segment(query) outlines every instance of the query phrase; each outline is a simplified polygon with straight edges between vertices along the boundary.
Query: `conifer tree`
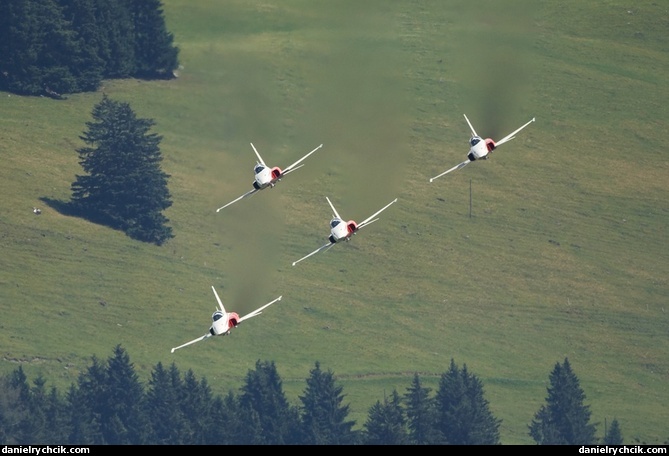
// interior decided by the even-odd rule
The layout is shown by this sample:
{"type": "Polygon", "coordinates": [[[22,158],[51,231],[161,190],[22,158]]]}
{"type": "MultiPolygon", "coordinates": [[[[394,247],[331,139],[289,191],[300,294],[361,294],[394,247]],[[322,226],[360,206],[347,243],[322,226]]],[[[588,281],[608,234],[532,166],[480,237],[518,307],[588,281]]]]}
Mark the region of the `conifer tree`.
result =
{"type": "Polygon", "coordinates": [[[66,397],[69,417],[70,417],[70,433],[68,443],[74,445],[99,445],[106,444],[101,429],[102,414],[100,409],[100,405],[104,399],[104,389],[106,385],[106,368],[103,362],[94,355],[88,368],[78,376],[76,385],[71,386],[66,397]]]}
{"type": "Polygon", "coordinates": [[[63,436],[67,436],[69,432],[68,427],[69,420],[66,415],[65,404],[58,392],[57,388],[53,387],[47,390],[46,383],[46,379],[40,374],[33,382],[33,386],[29,389],[27,407],[29,411],[28,415],[22,424],[22,433],[26,441],[22,443],[33,444],[51,445],[63,443],[63,436]]]}
{"type": "Polygon", "coordinates": [[[127,78],[133,75],[136,69],[135,50],[134,40],[135,32],[130,8],[132,0],[96,0],[95,15],[98,28],[96,32],[101,38],[98,56],[105,62],[104,79],[116,79],[127,78]]]}
{"type": "Polygon", "coordinates": [[[80,138],[91,146],[78,149],[80,163],[87,175],[78,175],[72,186],[71,205],[77,213],[94,221],[122,230],[132,238],[161,245],[173,236],[171,228],[166,225],[167,219],[161,212],[172,205],[171,196],[167,187],[168,175],[161,170],[162,155],[159,146],[161,136],[148,131],[154,124],[154,120],[137,118],[128,103],[115,101],[104,95],[102,101],[94,107],[92,113],[94,121],[86,123],[88,129],[80,138]]]}
{"type": "Polygon", "coordinates": [[[608,445],[623,445],[623,438],[619,423],[615,417],[610,426],[606,432],[603,440],[603,444],[608,445]]]}
{"type": "Polygon", "coordinates": [[[148,420],[145,414],[145,398],[144,387],[141,383],[127,352],[118,344],[107,362],[106,381],[100,406],[101,420],[101,429],[106,442],[112,445],[140,445],[146,443],[148,431],[148,420]]]}
{"type": "Polygon", "coordinates": [[[136,63],[135,76],[141,78],[152,79],[156,78],[167,79],[174,77],[174,71],[178,66],[178,48],[173,44],[174,36],[167,30],[161,0],[144,0],[131,2],[130,6],[135,34],[134,43],[134,55],[136,63]]]}
{"type": "Polygon", "coordinates": [[[299,413],[298,408],[290,405],[283,390],[282,383],[274,362],[262,362],[258,360],[255,366],[255,370],[248,370],[240,398],[240,406],[247,421],[247,428],[254,431],[254,435],[248,435],[253,441],[247,443],[278,445],[299,443],[299,413]]]}
{"type": "Polygon", "coordinates": [[[78,91],[78,82],[71,70],[71,59],[78,54],[78,45],[75,34],[63,16],[60,6],[52,0],[2,0],[0,8],[0,36],[2,40],[0,47],[0,89],[5,89],[16,93],[30,95],[57,95],[78,91]]]}
{"type": "Polygon", "coordinates": [[[168,445],[183,445],[183,433],[187,425],[180,407],[180,395],[182,391],[182,382],[180,374],[174,363],[166,370],[160,361],[152,370],[146,394],[146,410],[151,430],[149,440],[151,444],[168,445]]]}
{"type": "Polygon", "coordinates": [[[409,439],[411,444],[418,445],[428,445],[437,443],[443,440],[439,435],[436,425],[436,411],[434,398],[430,397],[431,388],[423,387],[419,375],[415,372],[411,385],[404,396],[404,400],[409,433],[409,439]]]}
{"type": "Polygon", "coordinates": [[[218,396],[214,398],[211,409],[211,416],[208,426],[208,445],[238,445],[243,443],[244,439],[240,438],[247,431],[244,427],[240,415],[240,410],[238,396],[231,391],[224,397],[218,396]]]}
{"type": "Polygon", "coordinates": [[[535,415],[529,427],[529,433],[538,445],[588,445],[596,443],[595,432],[595,426],[590,423],[590,413],[589,406],[584,405],[585,395],[566,357],[563,364],[557,363],[549,377],[550,384],[547,389],[548,395],[546,399],[546,404],[542,405],[535,415]]]}
{"type": "Polygon", "coordinates": [[[25,436],[22,425],[28,418],[30,411],[28,405],[29,386],[23,369],[20,365],[15,371],[8,375],[0,378],[0,444],[11,445],[21,444],[25,442],[25,436]]]}
{"type": "Polygon", "coordinates": [[[344,397],[342,393],[344,387],[336,385],[332,371],[325,372],[321,370],[320,363],[316,362],[306,381],[307,384],[303,395],[298,397],[302,401],[301,414],[302,429],[304,433],[302,443],[313,445],[331,445],[352,444],[355,440],[355,435],[352,429],[356,421],[346,421],[349,411],[349,405],[342,405],[344,397]]]}
{"type": "Polygon", "coordinates": [[[437,428],[444,437],[442,443],[454,445],[488,445],[499,444],[499,428],[501,421],[495,418],[489,409],[489,402],[485,399],[482,383],[475,375],[469,373],[465,364],[460,370],[452,358],[449,370],[442,374],[436,396],[437,418],[437,428]]]}
{"type": "Polygon", "coordinates": [[[362,439],[363,444],[368,445],[405,445],[409,443],[409,440],[406,427],[406,420],[401,403],[401,398],[395,389],[391,394],[390,399],[384,396],[384,402],[378,401],[370,408],[367,420],[364,425],[362,439]]]}
{"type": "Polygon", "coordinates": [[[182,384],[181,393],[179,396],[179,404],[185,421],[184,428],[183,443],[187,445],[204,445],[208,444],[207,425],[210,421],[213,396],[210,386],[205,378],[198,380],[195,376],[193,370],[189,369],[184,376],[182,384]]]}
{"type": "Polygon", "coordinates": [[[101,25],[97,23],[96,12],[98,0],[58,0],[63,12],[64,18],[68,23],[75,35],[76,45],[76,51],[72,54],[69,64],[70,71],[77,80],[77,91],[94,91],[98,89],[105,73],[105,62],[101,56],[101,49],[104,45],[104,36],[100,33],[101,25]]]}

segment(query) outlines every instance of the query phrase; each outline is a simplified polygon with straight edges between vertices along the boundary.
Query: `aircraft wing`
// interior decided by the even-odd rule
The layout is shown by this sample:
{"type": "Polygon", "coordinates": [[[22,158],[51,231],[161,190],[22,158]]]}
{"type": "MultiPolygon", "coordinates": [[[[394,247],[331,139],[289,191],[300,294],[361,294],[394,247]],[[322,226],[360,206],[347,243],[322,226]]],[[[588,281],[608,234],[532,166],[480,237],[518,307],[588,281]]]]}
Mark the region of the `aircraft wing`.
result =
{"type": "Polygon", "coordinates": [[[377,220],[371,220],[373,219],[383,211],[389,207],[391,205],[396,202],[397,202],[397,198],[396,198],[387,205],[372,215],[358,224],[358,229],[360,229],[366,225],[370,224],[377,220]]]}
{"type": "Polygon", "coordinates": [[[335,244],[331,242],[327,242],[329,243],[325,244],[309,254],[292,263],[293,266],[311,256],[317,253],[328,249],[334,245],[336,245],[335,244]]]}
{"type": "Polygon", "coordinates": [[[236,199],[217,209],[216,212],[218,212],[225,208],[242,199],[250,196],[260,190],[254,188],[254,189],[251,190],[242,195],[236,199]]]}
{"type": "Polygon", "coordinates": [[[495,145],[498,146],[513,139],[514,139],[515,135],[530,124],[531,123],[535,121],[535,117],[528,122],[510,134],[498,141],[495,141],[495,145]]]}
{"type": "Polygon", "coordinates": [[[315,152],[319,149],[322,148],[323,144],[321,144],[310,152],[294,163],[284,169],[282,175],[285,175],[299,168],[298,164],[299,164],[309,156],[315,152]]]}
{"type": "Polygon", "coordinates": [[[263,310],[276,302],[281,300],[283,296],[279,296],[279,297],[272,301],[266,304],[252,312],[242,317],[238,320],[238,324],[245,320],[256,316],[261,314],[263,310]]]}
{"type": "Polygon", "coordinates": [[[258,152],[253,144],[254,143],[250,143],[259,161],[259,163],[266,167],[267,166],[258,152]]]}
{"type": "Polygon", "coordinates": [[[212,288],[213,291],[217,301],[222,312],[225,314],[227,313],[221,300],[214,287],[213,285],[212,288]]]}
{"type": "Polygon", "coordinates": [[[211,333],[208,333],[198,338],[181,345],[177,347],[175,347],[171,349],[171,353],[173,353],[177,350],[187,346],[211,337],[211,333]]]}
{"type": "Polygon", "coordinates": [[[469,126],[472,133],[472,136],[478,136],[469,120],[466,115],[463,114],[469,126]]]}
{"type": "Polygon", "coordinates": [[[470,161],[469,159],[457,165],[438,175],[430,179],[430,182],[432,182],[436,179],[452,171],[460,169],[467,165],[470,161]]]}
{"type": "Polygon", "coordinates": [[[334,216],[339,219],[341,219],[343,220],[337,212],[334,206],[331,202],[327,196],[326,199],[331,207],[333,211],[334,216]]]}

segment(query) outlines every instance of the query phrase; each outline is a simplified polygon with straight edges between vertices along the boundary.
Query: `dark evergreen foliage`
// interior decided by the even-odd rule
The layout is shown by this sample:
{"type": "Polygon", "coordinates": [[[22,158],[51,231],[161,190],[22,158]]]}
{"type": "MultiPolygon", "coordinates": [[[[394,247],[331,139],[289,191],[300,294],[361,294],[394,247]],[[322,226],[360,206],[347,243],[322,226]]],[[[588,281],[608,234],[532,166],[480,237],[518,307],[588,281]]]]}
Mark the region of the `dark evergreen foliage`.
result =
{"type": "Polygon", "coordinates": [[[46,380],[41,376],[37,376],[31,388],[21,366],[7,377],[0,381],[0,443],[5,444],[21,445],[38,444],[45,445],[62,443],[63,435],[67,435],[67,428],[68,424],[65,415],[65,405],[58,395],[56,388],[46,389],[46,380]]]}
{"type": "Polygon", "coordinates": [[[57,0],[61,6],[64,18],[75,33],[76,39],[76,49],[71,57],[71,65],[70,70],[78,83],[78,91],[95,91],[100,87],[105,71],[105,62],[102,57],[101,48],[105,40],[100,30],[103,24],[99,24],[96,15],[98,8],[98,0],[57,0]]]}
{"type": "Polygon", "coordinates": [[[98,409],[104,398],[104,390],[106,383],[106,370],[104,364],[97,357],[93,356],[89,367],[79,375],[76,385],[71,386],[67,395],[68,413],[70,417],[71,432],[67,443],[82,445],[99,445],[107,443],[104,439],[101,430],[102,412],[98,409]]]}
{"type": "Polygon", "coordinates": [[[242,442],[246,444],[267,444],[271,445],[294,444],[299,443],[299,413],[297,407],[291,406],[288,402],[283,391],[281,379],[276,369],[274,362],[262,362],[258,360],[255,366],[255,370],[250,370],[247,374],[240,398],[240,406],[246,427],[249,431],[249,437],[252,441],[242,442]]]}
{"type": "Polygon", "coordinates": [[[182,380],[176,365],[172,364],[171,369],[165,369],[160,361],[153,369],[146,394],[146,410],[150,426],[149,443],[159,445],[184,445],[183,434],[188,425],[181,408],[180,396],[182,392],[182,380]]]}
{"type": "Polygon", "coordinates": [[[240,419],[240,410],[238,397],[231,391],[224,397],[216,396],[213,401],[211,409],[211,416],[208,427],[208,444],[213,445],[236,445],[241,444],[242,440],[240,437],[247,431],[244,427],[240,419]]]}
{"type": "Polygon", "coordinates": [[[184,376],[179,400],[179,404],[185,421],[184,426],[184,430],[183,443],[189,445],[203,445],[208,443],[207,427],[211,413],[211,409],[213,397],[210,387],[205,379],[198,380],[192,370],[188,370],[184,376]]]}
{"type": "Polygon", "coordinates": [[[40,375],[34,380],[33,385],[29,390],[25,399],[28,411],[28,414],[22,422],[21,427],[22,443],[26,444],[30,444],[34,443],[46,445],[50,444],[52,445],[62,443],[64,435],[68,435],[68,423],[65,414],[65,410],[64,403],[59,396],[54,386],[49,391],[46,387],[46,380],[40,375]]]}
{"type": "Polygon", "coordinates": [[[482,382],[474,375],[469,373],[465,364],[460,370],[452,359],[448,371],[442,374],[436,396],[437,418],[437,428],[444,438],[441,443],[455,445],[490,445],[499,444],[499,427],[502,421],[495,418],[489,409],[488,401],[484,397],[482,382]]]}
{"type": "Polygon", "coordinates": [[[99,32],[102,37],[100,49],[100,56],[105,63],[104,77],[112,79],[127,78],[133,75],[135,69],[134,26],[129,7],[129,0],[97,0],[97,22],[99,26],[99,32]]]}
{"type": "Polygon", "coordinates": [[[0,385],[0,444],[4,444],[15,445],[24,443],[29,436],[25,436],[23,423],[27,420],[30,412],[28,405],[29,386],[24,372],[20,365],[11,375],[2,378],[0,385]]]}
{"type": "Polygon", "coordinates": [[[178,66],[178,49],[173,43],[174,35],[167,31],[161,0],[145,0],[143,1],[131,1],[129,5],[133,22],[135,35],[134,40],[134,54],[136,65],[133,76],[148,79],[169,79],[175,77],[173,72],[178,66]]]}
{"type": "Polygon", "coordinates": [[[115,101],[104,95],[102,101],[94,107],[92,115],[95,121],[86,123],[88,129],[80,138],[92,147],[84,147],[77,150],[80,158],[79,162],[87,175],[78,175],[72,186],[71,208],[78,214],[91,220],[123,231],[132,238],[161,245],[173,236],[171,228],[165,224],[169,221],[161,212],[172,205],[171,196],[167,187],[167,181],[170,176],[161,170],[162,155],[159,148],[161,136],[148,132],[155,122],[150,119],[138,119],[128,103],[115,101]]]}
{"type": "Polygon", "coordinates": [[[24,95],[43,95],[61,99],[63,94],[97,90],[103,78],[109,79],[135,77],[146,79],[164,79],[174,77],[174,71],[178,66],[178,49],[173,43],[173,35],[167,31],[161,2],[157,0],[3,0],[0,4],[0,89],[24,95]]]}
{"type": "Polygon", "coordinates": [[[407,388],[407,392],[404,396],[404,401],[409,432],[409,443],[416,445],[430,445],[443,441],[443,437],[439,434],[436,421],[436,408],[434,398],[430,397],[431,388],[423,387],[419,375],[416,373],[413,378],[411,386],[407,388]]]}
{"type": "Polygon", "coordinates": [[[401,398],[395,389],[391,394],[390,399],[384,397],[383,403],[379,400],[370,408],[367,420],[364,425],[362,437],[362,443],[368,445],[405,445],[409,443],[409,439],[407,431],[405,414],[401,402],[401,398]]]}
{"type": "Polygon", "coordinates": [[[332,371],[325,372],[321,370],[320,363],[316,362],[306,381],[306,387],[303,395],[298,397],[302,403],[301,414],[301,427],[304,433],[301,443],[313,445],[336,445],[356,443],[356,434],[352,431],[355,421],[346,420],[349,413],[349,405],[342,405],[344,397],[342,393],[343,387],[336,385],[332,371]]]}
{"type": "MultiPolygon", "coordinates": [[[[224,397],[213,395],[205,378],[197,379],[191,369],[182,377],[174,362],[167,370],[160,362],[153,368],[147,389],[143,387],[125,350],[119,344],[105,363],[93,356],[91,364],[70,387],[63,400],[55,388],[47,389],[45,380],[40,375],[30,386],[21,366],[9,375],[0,378],[0,444],[19,445],[41,444],[98,445],[175,445],[322,444],[408,445],[454,443],[458,445],[498,443],[497,427],[499,423],[488,410],[480,382],[465,366],[458,368],[452,359],[449,369],[442,375],[436,397],[430,398],[430,389],[423,387],[417,373],[403,398],[395,391],[371,407],[362,431],[352,431],[353,421],[346,421],[349,406],[342,406],[342,388],[336,385],[331,371],[322,371],[318,362],[310,372],[303,395],[299,396],[302,408],[291,406],[285,397],[280,377],[273,362],[256,362],[255,370],[249,370],[240,395],[231,391],[224,397]]],[[[596,443],[593,426],[587,423],[589,412],[580,403],[584,397],[566,359],[564,365],[558,364],[551,375],[548,404],[537,412],[534,426],[545,440],[537,443],[567,443],[566,433],[558,424],[569,423],[568,430],[578,437],[572,441],[596,443]],[[553,398],[564,397],[564,390],[571,391],[569,407],[558,407],[567,418],[561,421],[552,416],[553,398]]],[[[615,418],[603,437],[603,444],[620,445],[623,441],[618,422],[615,418]]]]}
{"type": "Polygon", "coordinates": [[[589,422],[591,413],[588,406],[584,405],[585,395],[566,357],[563,364],[557,363],[549,377],[550,385],[547,389],[548,393],[545,404],[539,409],[529,427],[529,433],[538,445],[590,445],[596,443],[595,426],[589,422]]]}
{"type": "Polygon", "coordinates": [[[145,413],[144,400],[144,388],[137,375],[126,351],[119,345],[114,348],[113,354],[107,361],[106,383],[100,407],[101,419],[101,430],[106,443],[114,445],[140,445],[147,442],[148,419],[145,413]]]}
{"type": "Polygon", "coordinates": [[[87,444],[136,445],[148,443],[149,423],[145,413],[145,398],[144,389],[125,350],[117,345],[112,356],[104,364],[94,357],[91,366],[79,376],[77,387],[72,387],[68,396],[72,430],[69,443],[74,444],[87,444]]]}
{"type": "Polygon", "coordinates": [[[609,428],[606,430],[604,438],[602,443],[606,445],[623,445],[623,438],[619,423],[614,417],[609,428]]]}
{"type": "Polygon", "coordinates": [[[0,59],[0,89],[27,95],[46,95],[58,98],[64,93],[79,92],[80,85],[71,70],[73,57],[78,53],[76,35],[69,24],[64,19],[59,5],[51,0],[4,0],[0,12],[7,15],[0,22],[0,26],[8,28],[0,31],[4,42],[0,59]]]}

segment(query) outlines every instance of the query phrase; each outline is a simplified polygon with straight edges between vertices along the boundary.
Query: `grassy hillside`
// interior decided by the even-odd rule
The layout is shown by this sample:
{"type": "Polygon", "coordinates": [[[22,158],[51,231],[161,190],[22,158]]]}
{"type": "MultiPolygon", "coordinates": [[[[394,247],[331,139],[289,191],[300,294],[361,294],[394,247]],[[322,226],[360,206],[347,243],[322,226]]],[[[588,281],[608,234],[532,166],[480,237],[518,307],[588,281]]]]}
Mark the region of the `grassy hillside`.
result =
{"type": "Polygon", "coordinates": [[[274,360],[290,399],[296,401],[316,360],[336,374],[360,428],[371,405],[393,389],[403,394],[416,371],[433,390],[452,359],[481,378],[493,414],[502,420],[502,443],[532,444],[526,428],[545,399],[549,372],[567,357],[580,381],[601,437],[605,420],[619,419],[625,443],[661,443],[669,439],[669,305],[667,229],[669,218],[668,101],[669,45],[667,9],[658,2],[527,2],[510,11],[489,0],[475,8],[463,1],[212,1],[164,0],[168,29],[174,33],[183,66],[176,81],[107,81],[98,93],[79,94],[62,101],[0,93],[0,186],[0,302],[2,306],[0,374],[22,365],[30,379],[40,374],[64,390],[95,356],[105,359],[121,343],[144,380],[159,361],[205,376],[216,393],[238,388],[258,360],[274,360]],[[139,117],[155,119],[174,203],[166,213],[177,237],[161,247],[139,243],[116,231],[57,213],[45,202],[70,200],[70,185],[82,170],[77,161],[81,135],[103,93],[129,103],[139,117]],[[209,286],[215,285],[227,307],[243,314],[283,294],[283,301],[228,336],[170,353],[170,348],[204,334],[216,304],[209,286]],[[330,214],[327,195],[344,218],[360,221],[398,196],[399,201],[351,241],[291,267],[291,263],[326,242],[330,214]],[[268,164],[285,167],[321,143],[325,146],[279,184],[218,213],[214,210],[250,189],[254,159],[252,141],[268,164]],[[481,135],[498,139],[536,116],[536,122],[484,160],[429,183],[429,179],[465,159],[469,131],[463,112],[481,135]]]}

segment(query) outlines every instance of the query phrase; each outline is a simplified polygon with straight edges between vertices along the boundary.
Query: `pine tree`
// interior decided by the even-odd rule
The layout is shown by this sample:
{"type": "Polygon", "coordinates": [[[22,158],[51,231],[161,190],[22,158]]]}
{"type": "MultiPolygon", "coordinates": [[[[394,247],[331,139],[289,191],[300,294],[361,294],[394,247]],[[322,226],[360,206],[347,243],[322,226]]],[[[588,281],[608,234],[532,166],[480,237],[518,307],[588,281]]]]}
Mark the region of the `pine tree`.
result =
{"type": "Polygon", "coordinates": [[[98,89],[102,81],[105,69],[105,62],[100,56],[100,50],[103,45],[104,38],[100,32],[100,27],[96,18],[96,6],[97,0],[58,0],[63,12],[64,17],[75,35],[76,44],[76,52],[72,54],[69,63],[69,68],[77,82],[77,91],[82,92],[94,91],[98,89]]]}
{"type": "Polygon", "coordinates": [[[368,445],[405,445],[409,443],[409,440],[406,427],[406,419],[401,404],[401,398],[395,389],[391,394],[390,399],[384,397],[384,402],[378,401],[369,409],[368,418],[364,425],[362,440],[363,444],[368,445]]]}
{"type": "Polygon", "coordinates": [[[224,397],[216,396],[213,401],[211,409],[211,417],[208,424],[208,445],[241,445],[245,439],[239,438],[247,431],[244,427],[240,415],[240,409],[238,397],[231,391],[224,397]]]}
{"type": "Polygon", "coordinates": [[[104,399],[104,391],[106,384],[106,366],[94,355],[91,362],[86,371],[79,374],[76,385],[71,386],[66,397],[71,430],[67,442],[72,445],[102,445],[106,443],[101,431],[102,415],[100,409],[100,405],[104,399]]]}
{"type": "Polygon", "coordinates": [[[7,377],[0,378],[0,444],[38,444],[42,445],[57,444],[62,444],[69,432],[65,403],[58,393],[57,389],[53,387],[47,390],[46,381],[40,374],[34,381],[31,388],[21,366],[15,370],[7,377]]]}
{"type": "Polygon", "coordinates": [[[482,382],[474,375],[468,372],[466,365],[459,369],[452,358],[451,363],[448,371],[442,374],[436,396],[437,418],[437,428],[443,436],[443,443],[454,445],[488,445],[499,444],[499,428],[501,421],[495,418],[489,409],[489,403],[484,397],[482,382]]]}
{"type": "Polygon", "coordinates": [[[107,362],[106,382],[100,408],[101,418],[101,429],[106,442],[112,445],[140,445],[146,443],[147,433],[149,427],[145,411],[144,398],[145,400],[144,388],[137,375],[127,353],[121,346],[117,345],[107,362]]]}
{"type": "Polygon", "coordinates": [[[3,0],[0,10],[0,28],[0,36],[3,42],[0,47],[0,72],[2,79],[0,87],[16,93],[30,95],[46,95],[60,98],[60,94],[78,91],[78,81],[71,71],[71,59],[79,53],[78,45],[75,34],[63,16],[60,6],[52,0],[3,0]]]}
{"type": "Polygon", "coordinates": [[[174,37],[166,28],[164,14],[161,0],[145,0],[140,2],[131,2],[130,8],[135,32],[134,45],[134,54],[136,63],[135,76],[140,78],[151,79],[155,78],[164,79],[174,78],[174,71],[178,66],[178,48],[173,45],[174,37]]]}
{"type": "Polygon", "coordinates": [[[240,398],[240,406],[246,421],[247,429],[254,432],[248,436],[252,441],[246,443],[278,445],[299,443],[299,413],[297,407],[290,406],[283,391],[281,379],[276,369],[274,362],[262,362],[258,360],[255,366],[255,370],[250,370],[247,374],[240,398]]]}
{"type": "Polygon", "coordinates": [[[346,421],[349,411],[349,405],[341,405],[344,398],[342,392],[344,387],[336,385],[332,371],[323,372],[320,367],[320,363],[316,362],[306,381],[307,384],[303,395],[298,397],[302,401],[301,415],[302,429],[304,434],[302,443],[313,445],[331,445],[352,444],[355,440],[355,435],[352,429],[356,421],[346,421]]]}
{"type": "Polygon", "coordinates": [[[46,387],[46,380],[40,374],[33,382],[33,386],[29,389],[27,399],[27,407],[29,411],[28,415],[22,424],[22,433],[27,444],[36,444],[49,445],[58,444],[63,442],[63,436],[68,435],[68,421],[65,411],[65,403],[60,397],[56,388],[52,386],[48,391],[46,387]]]}
{"type": "Polygon", "coordinates": [[[210,421],[213,396],[209,385],[205,378],[198,380],[195,376],[193,370],[189,369],[184,376],[180,395],[179,396],[179,404],[185,421],[184,426],[184,434],[183,439],[185,445],[204,445],[208,443],[207,425],[210,421]]]}
{"type": "Polygon", "coordinates": [[[70,433],[70,421],[66,402],[56,387],[51,387],[49,394],[45,399],[45,410],[47,426],[44,432],[45,441],[50,444],[62,444],[64,440],[70,433]]]}
{"type": "Polygon", "coordinates": [[[608,445],[623,445],[623,439],[621,430],[618,421],[614,418],[611,424],[609,429],[607,430],[603,440],[603,444],[608,445]]]}
{"type": "Polygon", "coordinates": [[[131,5],[134,0],[96,0],[95,11],[96,22],[98,26],[97,34],[101,37],[100,46],[98,50],[98,56],[105,62],[104,79],[115,79],[128,78],[136,72],[135,47],[135,32],[131,12],[131,5]]]}
{"type": "Polygon", "coordinates": [[[163,445],[184,445],[182,434],[187,424],[180,406],[179,396],[182,389],[182,380],[176,365],[172,364],[171,369],[165,369],[160,361],[152,370],[146,394],[146,410],[151,430],[149,440],[150,444],[163,445]]]}
{"type": "Polygon", "coordinates": [[[28,405],[29,387],[25,373],[20,365],[14,372],[0,379],[0,444],[4,444],[15,445],[25,443],[26,439],[23,423],[29,418],[30,410],[28,405]]]}
{"type": "Polygon", "coordinates": [[[529,434],[537,444],[548,445],[588,445],[596,443],[595,432],[595,426],[589,422],[591,413],[588,406],[584,405],[585,395],[579,384],[579,380],[573,372],[569,362],[566,357],[563,364],[557,363],[549,377],[550,385],[547,389],[548,393],[545,404],[539,409],[529,427],[529,434]]]}
{"type": "Polygon", "coordinates": [[[440,436],[436,428],[436,411],[434,399],[430,397],[431,389],[422,386],[419,375],[415,373],[413,379],[411,386],[407,388],[407,392],[404,396],[404,400],[409,432],[409,439],[412,445],[428,445],[437,443],[443,440],[440,436]]]}
{"type": "Polygon", "coordinates": [[[94,107],[92,114],[95,121],[86,123],[88,129],[80,138],[92,147],[84,147],[77,150],[80,158],[79,162],[88,175],[78,175],[72,186],[71,205],[76,212],[92,220],[124,231],[132,238],[161,245],[173,236],[171,228],[165,224],[168,220],[161,212],[172,205],[167,184],[168,175],[159,168],[162,157],[159,147],[161,136],[148,132],[155,122],[150,119],[138,119],[128,103],[114,101],[104,95],[102,101],[94,107]]]}

